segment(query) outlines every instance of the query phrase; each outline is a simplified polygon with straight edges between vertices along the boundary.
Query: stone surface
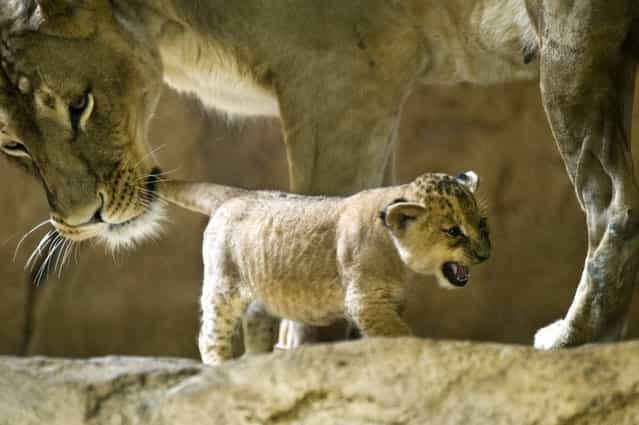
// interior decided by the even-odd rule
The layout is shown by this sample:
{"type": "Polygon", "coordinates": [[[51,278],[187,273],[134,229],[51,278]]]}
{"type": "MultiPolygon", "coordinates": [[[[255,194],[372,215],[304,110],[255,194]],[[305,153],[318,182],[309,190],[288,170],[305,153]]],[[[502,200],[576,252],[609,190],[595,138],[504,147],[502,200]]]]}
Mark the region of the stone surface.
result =
{"type": "Polygon", "coordinates": [[[360,425],[368,424],[437,425],[559,425],[636,425],[639,421],[639,342],[594,346],[555,352],[539,352],[526,347],[455,342],[436,342],[407,338],[368,340],[344,344],[310,347],[232,362],[218,368],[208,368],[187,360],[112,357],[83,360],[56,360],[45,358],[0,358],[0,425],[152,424],[163,425],[221,424],[360,425]]]}
{"type": "MultiPolygon", "coordinates": [[[[490,87],[425,87],[409,99],[403,115],[397,168],[399,181],[407,181],[425,171],[456,172],[473,168],[483,178],[480,190],[488,206],[494,251],[490,261],[474,270],[469,286],[460,291],[444,291],[435,285],[415,288],[406,315],[416,332],[421,336],[531,344],[534,330],[564,315],[574,293],[585,255],[585,225],[546,122],[537,86],[533,83],[490,87]]],[[[46,198],[36,183],[0,158],[0,273],[0,353],[81,357],[114,354],[196,357],[197,306],[201,282],[200,242],[205,219],[194,214],[172,210],[165,236],[130,253],[119,253],[113,258],[99,246],[81,245],[76,261],[38,288],[31,287],[22,266],[43,233],[37,232],[25,240],[15,262],[11,261],[18,240],[30,228],[47,217],[46,198]]],[[[287,175],[284,151],[277,121],[269,120],[230,121],[205,112],[195,101],[167,92],[153,122],[152,147],[167,145],[157,153],[162,167],[176,177],[199,179],[254,188],[286,188],[287,175]]],[[[630,324],[631,337],[639,336],[639,313],[636,309],[630,324]]],[[[635,131],[635,147],[639,140],[635,131]]]]}

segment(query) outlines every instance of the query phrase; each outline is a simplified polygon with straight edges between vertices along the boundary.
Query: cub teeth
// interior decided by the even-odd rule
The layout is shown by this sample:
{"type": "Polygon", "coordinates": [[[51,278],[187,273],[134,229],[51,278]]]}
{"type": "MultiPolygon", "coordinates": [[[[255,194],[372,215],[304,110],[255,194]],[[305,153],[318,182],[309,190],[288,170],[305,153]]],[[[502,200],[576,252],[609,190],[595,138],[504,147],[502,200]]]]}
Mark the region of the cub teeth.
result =
{"type": "Polygon", "coordinates": [[[467,267],[463,266],[457,265],[455,273],[457,278],[462,281],[464,281],[468,280],[469,275],[469,271],[467,267]]]}
{"type": "Polygon", "coordinates": [[[457,286],[462,286],[468,281],[470,273],[468,267],[456,262],[446,262],[442,270],[451,283],[456,284],[461,284],[457,286]]]}

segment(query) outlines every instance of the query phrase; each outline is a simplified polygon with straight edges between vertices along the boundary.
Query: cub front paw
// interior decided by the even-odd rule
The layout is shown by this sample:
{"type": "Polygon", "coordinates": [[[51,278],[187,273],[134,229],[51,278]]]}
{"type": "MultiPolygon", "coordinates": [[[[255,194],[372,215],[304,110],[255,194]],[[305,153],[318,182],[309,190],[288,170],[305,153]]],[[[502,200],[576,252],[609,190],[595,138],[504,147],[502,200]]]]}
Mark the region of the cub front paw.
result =
{"type": "Polygon", "coordinates": [[[568,333],[563,319],[560,319],[549,325],[538,330],[535,335],[534,340],[534,347],[537,349],[550,350],[564,347],[566,344],[568,333]]]}

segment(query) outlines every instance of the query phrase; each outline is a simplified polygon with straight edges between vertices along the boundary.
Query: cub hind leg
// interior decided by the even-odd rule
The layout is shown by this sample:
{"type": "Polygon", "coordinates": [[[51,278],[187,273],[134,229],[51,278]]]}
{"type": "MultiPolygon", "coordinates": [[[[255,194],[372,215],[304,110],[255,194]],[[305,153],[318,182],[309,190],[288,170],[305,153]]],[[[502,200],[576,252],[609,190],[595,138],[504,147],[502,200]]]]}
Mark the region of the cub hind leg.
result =
{"type": "Polygon", "coordinates": [[[270,314],[262,304],[254,300],[247,309],[242,322],[243,326],[244,342],[245,354],[250,354],[267,353],[272,351],[279,327],[280,319],[270,314]]]}
{"type": "Polygon", "coordinates": [[[240,328],[243,314],[250,302],[241,296],[237,283],[228,278],[215,279],[207,277],[204,284],[201,300],[202,315],[200,332],[198,342],[201,358],[204,363],[210,365],[218,365],[222,362],[233,358],[233,345],[234,337],[240,328]]]}

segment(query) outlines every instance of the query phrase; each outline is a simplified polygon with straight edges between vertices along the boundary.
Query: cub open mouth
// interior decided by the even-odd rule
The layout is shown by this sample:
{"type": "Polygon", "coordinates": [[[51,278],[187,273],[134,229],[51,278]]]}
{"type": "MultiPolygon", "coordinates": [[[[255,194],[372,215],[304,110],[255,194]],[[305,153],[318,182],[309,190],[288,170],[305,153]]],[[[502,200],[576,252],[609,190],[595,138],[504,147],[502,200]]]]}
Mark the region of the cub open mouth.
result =
{"type": "Polygon", "coordinates": [[[442,271],[447,280],[453,285],[456,286],[461,287],[465,286],[468,281],[469,277],[469,268],[460,264],[456,262],[446,262],[442,267],[442,271]]]}

